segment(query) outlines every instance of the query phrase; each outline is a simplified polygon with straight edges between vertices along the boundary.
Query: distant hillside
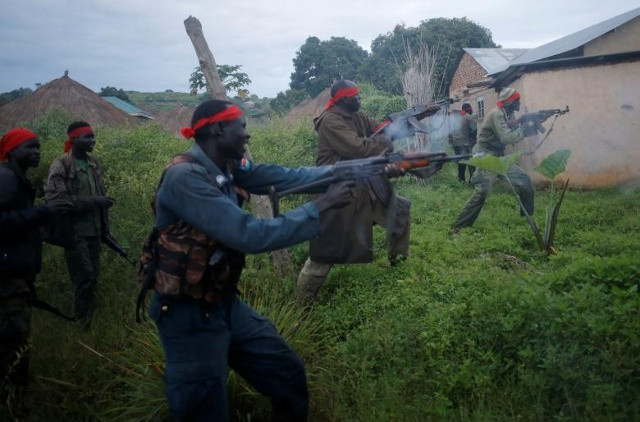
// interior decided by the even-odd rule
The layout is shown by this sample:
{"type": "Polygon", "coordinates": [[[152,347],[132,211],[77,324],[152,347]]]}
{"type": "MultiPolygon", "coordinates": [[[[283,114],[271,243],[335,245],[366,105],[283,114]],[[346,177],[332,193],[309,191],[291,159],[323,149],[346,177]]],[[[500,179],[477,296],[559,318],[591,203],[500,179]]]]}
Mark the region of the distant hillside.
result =
{"type": "MultiPolygon", "coordinates": [[[[133,91],[126,91],[130,100],[135,106],[152,114],[158,115],[186,108],[192,110],[199,104],[210,97],[205,93],[194,96],[188,93],[172,92],[165,92],[149,93],[133,91]]],[[[270,113],[270,103],[271,99],[266,97],[262,98],[252,95],[243,101],[238,97],[229,99],[241,107],[250,118],[263,123],[267,120],[270,113]]]]}
{"type": "Polygon", "coordinates": [[[195,108],[206,97],[202,95],[193,96],[188,93],[174,92],[158,92],[154,93],[133,91],[126,91],[132,103],[137,107],[153,114],[161,112],[165,112],[181,107],[195,108]]]}

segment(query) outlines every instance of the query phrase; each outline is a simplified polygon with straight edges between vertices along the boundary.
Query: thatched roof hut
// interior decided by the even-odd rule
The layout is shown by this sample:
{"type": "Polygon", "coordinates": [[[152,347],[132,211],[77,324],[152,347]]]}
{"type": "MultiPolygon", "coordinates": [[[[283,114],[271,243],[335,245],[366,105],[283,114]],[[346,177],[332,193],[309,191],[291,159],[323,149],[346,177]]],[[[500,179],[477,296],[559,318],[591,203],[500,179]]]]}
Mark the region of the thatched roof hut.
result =
{"type": "Polygon", "coordinates": [[[331,89],[327,88],[319,94],[315,98],[306,100],[297,105],[290,110],[286,117],[287,120],[298,121],[296,120],[306,119],[311,120],[320,115],[325,108],[327,102],[331,97],[330,93],[331,89]]]}
{"type": "Polygon", "coordinates": [[[42,86],[32,93],[0,107],[0,127],[13,127],[22,123],[32,120],[38,116],[55,109],[60,109],[72,115],[74,120],[84,120],[95,126],[132,125],[137,123],[136,119],[128,115],[85,86],[73,80],[68,75],[65,71],[65,75],[42,86]]]}
{"type": "Polygon", "coordinates": [[[158,123],[177,137],[183,138],[180,132],[181,128],[190,126],[192,117],[195,107],[178,106],[174,109],[166,112],[157,113],[154,122],[158,123]]]}

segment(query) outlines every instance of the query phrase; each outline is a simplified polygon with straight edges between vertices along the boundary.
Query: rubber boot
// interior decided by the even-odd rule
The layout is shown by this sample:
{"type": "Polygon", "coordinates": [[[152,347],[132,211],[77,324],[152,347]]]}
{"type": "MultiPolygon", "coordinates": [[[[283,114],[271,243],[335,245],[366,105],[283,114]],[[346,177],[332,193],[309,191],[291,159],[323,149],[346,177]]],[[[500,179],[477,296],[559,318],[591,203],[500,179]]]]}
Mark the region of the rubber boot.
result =
{"type": "Polygon", "coordinates": [[[295,288],[294,294],[299,304],[303,306],[310,306],[314,301],[332,266],[331,264],[323,264],[315,262],[308,258],[299,274],[295,288]]]}

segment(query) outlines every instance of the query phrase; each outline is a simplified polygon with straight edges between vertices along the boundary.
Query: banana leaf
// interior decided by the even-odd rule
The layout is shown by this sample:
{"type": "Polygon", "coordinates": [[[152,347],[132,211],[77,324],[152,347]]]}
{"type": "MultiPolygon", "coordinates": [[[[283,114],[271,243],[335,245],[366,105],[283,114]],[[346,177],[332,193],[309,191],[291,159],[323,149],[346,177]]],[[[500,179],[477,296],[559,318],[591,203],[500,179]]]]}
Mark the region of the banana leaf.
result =
{"type": "Polygon", "coordinates": [[[560,207],[562,203],[569,184],[569,179],[565,183],[558,202],[555,207],[550,223],[549,235],[547,239],[545,239],[546,249],[548,253],[552,253],[556,251],[553,245],[555,233],[555,231],[557,224],[560,207]]]}
{"type": "Polygon", "coordinates": [[[459,161],[462,163],[477,167],[500,175],[505,176],[510,167],[515,163],[522,154],[523,152],[519,151],[509,155],[501,157],[497,157],[492,155],[474,156],[467,160],[459,161]]]}
{"type": "Polygon", "coordinates": [[[566,149],[564,150],[559,150],[551,154],[544,159],[534,170],[552,180],[558,175],[565,171],[567,162],[572,151],[566,149]]]}

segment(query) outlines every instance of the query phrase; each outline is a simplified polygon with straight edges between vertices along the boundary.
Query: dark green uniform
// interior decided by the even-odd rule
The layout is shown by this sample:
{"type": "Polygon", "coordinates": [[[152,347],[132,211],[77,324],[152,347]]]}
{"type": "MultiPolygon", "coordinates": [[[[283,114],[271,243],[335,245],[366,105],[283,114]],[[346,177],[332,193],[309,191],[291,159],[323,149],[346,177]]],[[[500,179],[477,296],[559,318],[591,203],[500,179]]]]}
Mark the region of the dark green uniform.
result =
{"type": "MultiPolygon", "coordinates": [[[[496,108],[487,114],[477,136],[477,142],[473,153],[480,152],[497,156],[503,156],[506,145],[517,143],[524,138],[522,129],[518,126],[512,129],[508,127],[507,122],[508,117],[503,108],[496,108]]],[[[471,226],[477,218],[485,202],[494,181],[498,178],[503,178],[495,173],[480,169],[471,177],[471,183],[475,190],[474,194],[469,199],[452,227],[454,229],[471,226]]],[[[530,177],[515,163],[507,172],[507,176],[516,190],[527,212],[532,215],[534,208],[534,191],[530,177]]]]}
{"type": "Polygon", "coordinates": [[[77,212],[74,216],[73,232],[66,235],[75,239],[73,246],[65,248],[65,255],[67,266],[75,290],[75,306],[76,316],[86,322],[90,321],[95,305],[95,289],[100,270],[100,259],[101,235],[108,232],[106,210],[94,204],[88,198],[94,196],[104,196],[106,192],[100,167],[95,159],[88,155],[86,160],[75,159],[70,152],[56,159],[51,165],[45,193],[48,201],[56,199],[66,199],[75,203],[77,212]]]}

